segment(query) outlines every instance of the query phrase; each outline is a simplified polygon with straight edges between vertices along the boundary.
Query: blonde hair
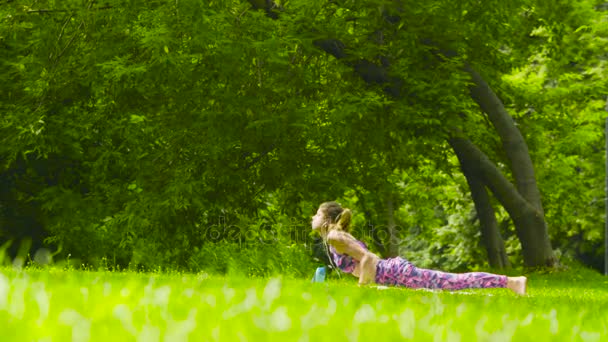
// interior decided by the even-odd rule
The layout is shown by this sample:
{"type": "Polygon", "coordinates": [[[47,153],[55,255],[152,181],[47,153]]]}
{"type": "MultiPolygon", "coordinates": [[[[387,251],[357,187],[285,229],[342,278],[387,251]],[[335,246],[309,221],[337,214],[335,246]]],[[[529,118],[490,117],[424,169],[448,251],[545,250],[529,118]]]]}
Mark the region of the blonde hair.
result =
{"type": "MultiPolygon", "coordinates": [[[[345,232],[349,234],[350,225],[352,217],[352,211],[347,208],[343,208],[338,202],[323,202],[319,208],[325,217],[329,222],[326,229],[325,234],[332,230],[337,230],[345,232]]],[[[330,252],[326,236],[322,233],[324,247],[332,269],[336,271],[339,277],[341,278],[340,269],[336,264],[330,252]]]]}
{"type": "Polygon", "coordinates": [[[335,230],[339,230],[349,232],[352,215],[352,211],[347,208],[343,208],[339,203],[335,202],[325,202],[320,205],[320,208],[324,215],[329,221],[327,231],[335,230]]]}

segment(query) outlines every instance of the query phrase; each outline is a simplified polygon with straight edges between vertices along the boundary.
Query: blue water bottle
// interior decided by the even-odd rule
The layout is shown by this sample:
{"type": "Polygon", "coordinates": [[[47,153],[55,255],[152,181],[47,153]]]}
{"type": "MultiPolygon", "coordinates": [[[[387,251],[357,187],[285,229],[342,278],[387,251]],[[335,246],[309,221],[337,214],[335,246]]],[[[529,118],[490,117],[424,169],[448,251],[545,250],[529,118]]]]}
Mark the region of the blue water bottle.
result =
{"type": "Polygon", "coordinates": [[[325,266],[323,266],[317,268],[313,277],[312,282],[324,282],[326,274],[326,270],[325,266]]]}

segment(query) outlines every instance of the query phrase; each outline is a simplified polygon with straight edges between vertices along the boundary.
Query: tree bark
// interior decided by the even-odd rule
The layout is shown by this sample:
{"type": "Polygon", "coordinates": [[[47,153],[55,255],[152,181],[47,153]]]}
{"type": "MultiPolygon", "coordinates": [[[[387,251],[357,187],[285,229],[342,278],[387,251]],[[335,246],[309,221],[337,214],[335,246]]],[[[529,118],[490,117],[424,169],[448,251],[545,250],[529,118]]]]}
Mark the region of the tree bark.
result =
{"type": "Polygon", "coordinates": [[[465,69],[471,76],[474,83],[470,88],[470,94],[473,99],[487,116],[495,128],[502,142],[505,153],[510,162],[510,169],[512,170],[518,191],[540,214],[544,216],[540,193],[536,182],[534,170],[527,145],[522,135],[511,116],[507,112],[502,102],[485,81],[474,69],[467,65],[465,69]]]}
{"type": "MultiPolygon", "coordinates": [[[[527,145],[522,135],[511,116],[507,112],[502,102],[485,81],[471,66],[466,65],[465,69],[471,76],[473,84],[470,88],[471,97],[480,107],[494,126],[503,144],[503,148],[510,163],[510,168],[513,174],[518,192],[533,209],[524,206],[530,215],[520,215],[512,218],[517,231],[522,231],[521,235],[531,239],[541,239],[536,242],[539,249],[533,258],[525,261],[529,266],[538,266],[543,265],[554,266],[557,262],[550,243],[539,189],[537,185],[534,170],[527,145]]],[[[527,241],[525,245],[536,244],[527,241]]],[[[525,243],[520,239],[523,247],[525,243]]]]}
{"type": "Polygon", "coordinates": [[[511,267],[510,263],[507,256],[503,240],[498,227],[494,209],[491,204],[490,199],[484,184],[480,178],[469,165],[469,164],[463,161],[464,157],[461,152],[457,147],[453,147],[456,154],[459,159],[462,171],[470,188],[472,197],[480,224],[480,229],[482,237],[482,242],[486,250],[489,264],[492,268],[501,269],[507,269],[511,267]]]}
{"type": "Polygon", "coordinates": [[[486,155],[467,139],[460,137],[450,138],[450,144],[462,157],[462,162],[466,168],[470,168],[479,174],[483,181],[508,212],[515,225],[517,235],[521,243],[525,266],[555,266],[557,262],[552,249],[547,232],[547,228],[544,216],[521,195],[514,186],[489,159],[486,155]]]}

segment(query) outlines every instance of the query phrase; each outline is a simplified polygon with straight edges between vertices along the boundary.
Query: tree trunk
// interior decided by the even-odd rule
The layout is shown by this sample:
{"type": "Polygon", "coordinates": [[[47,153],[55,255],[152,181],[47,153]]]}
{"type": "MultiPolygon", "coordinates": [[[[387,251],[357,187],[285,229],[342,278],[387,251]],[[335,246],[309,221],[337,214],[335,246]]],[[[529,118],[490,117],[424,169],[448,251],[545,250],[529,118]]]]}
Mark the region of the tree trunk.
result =
{"type": "Polygon", "coordinates": [[[503,144],[503,148],[510,162],[510,168],[513,174],[518,192],[529,205],[520,208],[529,214],[511,216],[518,232],[518,236],[525,236],[525,239],[538,239],[533,243],[529,241],[525,242],[520,238],[522,245],[538,245],[538,251],[528,251],[529,259],[524,252],[524,262],[530,266],[539,266],[543,265],[554,266],[557,262],[550,243],[539,190],[536,181],[534,170],[527,145],[522,135],[511,116],[507,112],[502,102],[485,81],[473,68],[468,65],[464,68],[471,76],[474,83],[470,88],[471,96],[485,113],[495,128],[503,144]]]}
{"type": "Polygon", "coordinates": [[[507,256],[503,240],[500,233],[496,219],[494,210],[491,204],[489,196],[483,182],[475,172],[469,167],[468,163],[462,161],[463,157],[457,148],[453,147],[456,154],[460,161],[462,171],[468,183],[477,214],[480,222],[480,228],[482,237],[482,241],[486,250],[489,263],[492,268],[501,269],[507,269],[511,267],[510,263],[507,256]]]}
{"type": "Polygon", "coordinates": [[[547,232],[547,227],[542,214],[526,200],[489,159],[486,155],[467,139],[460,137],[450,138],[450,143],[453,147],[463,157],[461,162],[465,168],[475,170],[485,184],[508,212],[515,225],[517,235],[521,243],[524,261],[527,266],[555,266],[557,262],[552,249],[547,232]]]}
{"type": "Polygon", "coordinates": [[[510,162],[510,169],[512,170],[518,191],[539,213],[540,215],[544,216],[540,193],[536,182],[534,170],[527,145],[521,133],[504,107],[501,101],[481,76],[469,66],[465,66],[465,70],[471,75],[474,85],[470,87],[470,92],[473,99],[487,115],[501,139],[505,153],[510,162]]]}

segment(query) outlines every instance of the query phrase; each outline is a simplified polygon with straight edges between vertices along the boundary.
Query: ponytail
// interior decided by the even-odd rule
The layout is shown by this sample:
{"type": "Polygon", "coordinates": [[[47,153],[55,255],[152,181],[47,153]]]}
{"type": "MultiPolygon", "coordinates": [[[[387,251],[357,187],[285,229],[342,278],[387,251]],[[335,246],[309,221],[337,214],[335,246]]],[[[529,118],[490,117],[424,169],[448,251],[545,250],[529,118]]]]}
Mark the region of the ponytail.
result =
{"type": "Polygon", "coordinates": [[[339,230],[347,232],[349,231],[351,221],[352,217],[352,211],[349,209],[344,209],[341,213],[336,216],[335,221],[337,222],[329,224],[328,230],[339,230]]]}
{"type": "Polygon", "coordinates": [[[337,224],[341,230],[348,232],[349,230],[352,217],[352,211],[346,208],[338,215],[337,220],[338,220],[337,224]]]}

